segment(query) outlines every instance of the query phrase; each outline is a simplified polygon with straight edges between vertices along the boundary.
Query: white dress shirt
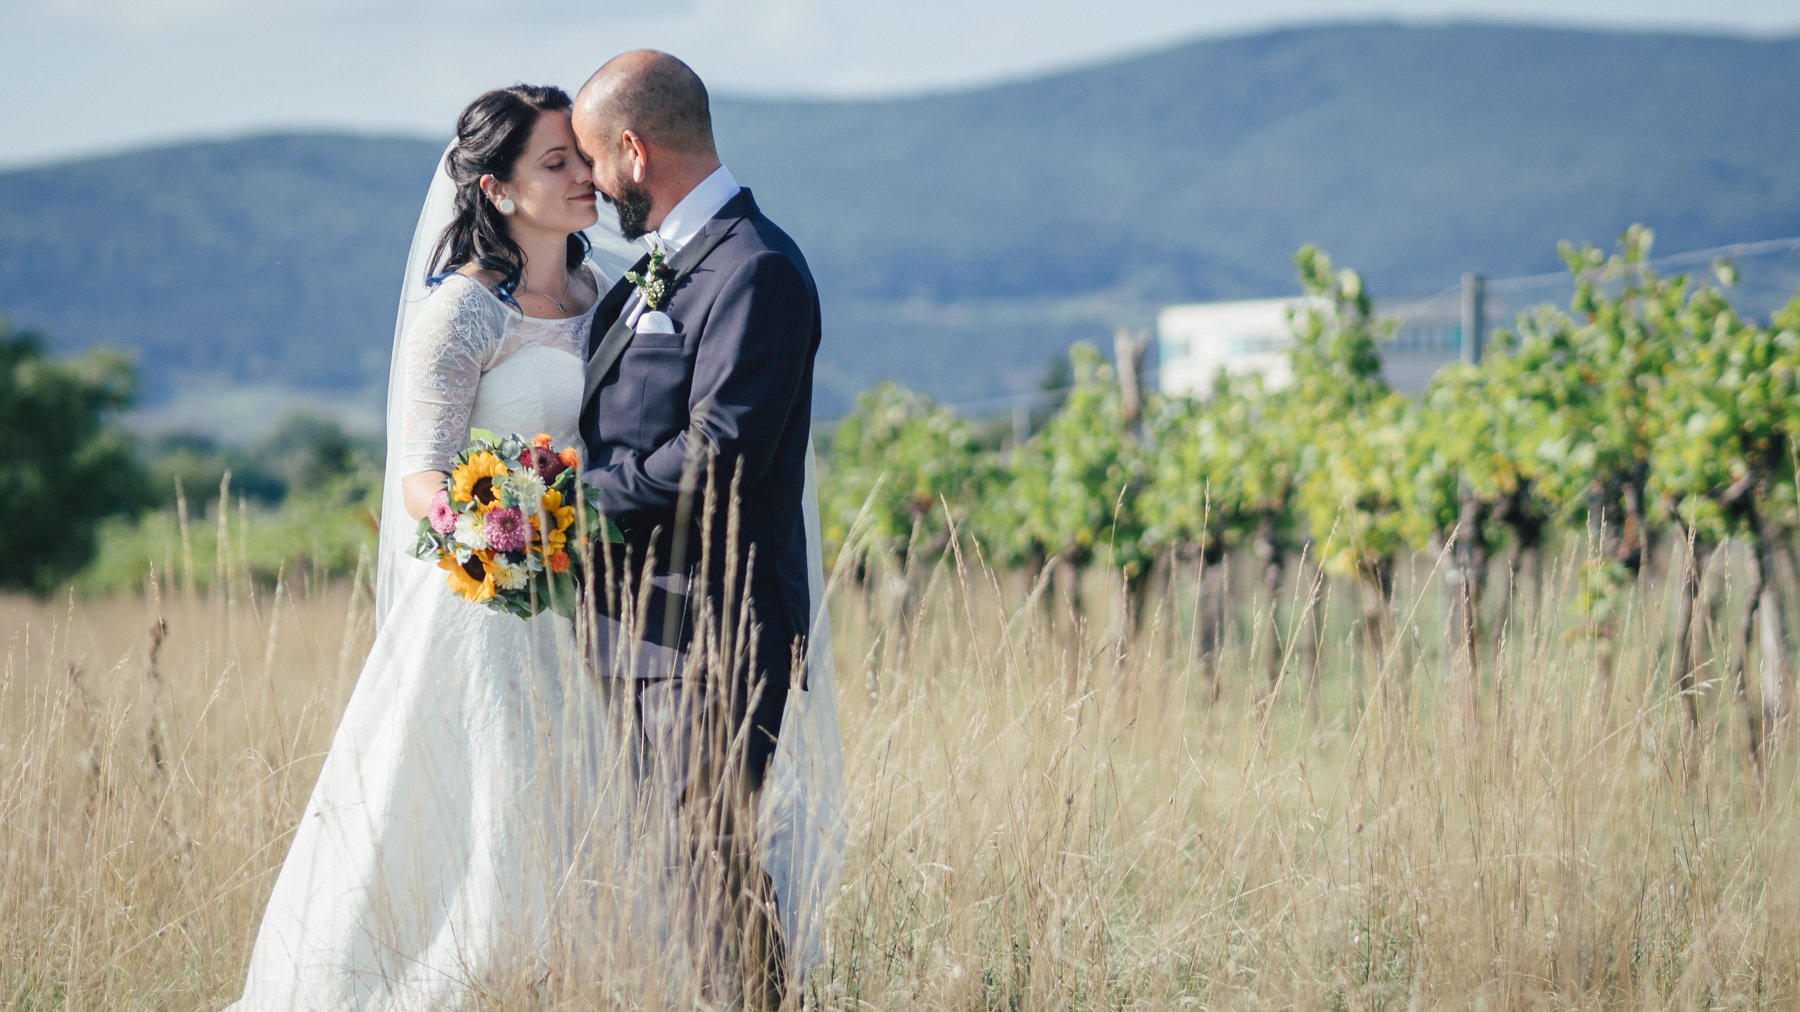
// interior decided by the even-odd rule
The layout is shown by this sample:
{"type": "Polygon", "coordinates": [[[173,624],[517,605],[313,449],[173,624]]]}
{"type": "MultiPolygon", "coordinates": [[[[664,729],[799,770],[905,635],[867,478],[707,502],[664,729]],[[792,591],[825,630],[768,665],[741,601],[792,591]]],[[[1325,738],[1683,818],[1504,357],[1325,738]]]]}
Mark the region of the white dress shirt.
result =
{"type": "MultiPolygon", "coordinates": [[[[726,167],[722,165],[691,190],[666,215],[658,228],[651,234],[661,246],[667,258],[671,258],[696,236],[703,226],[716,215],[721,208],[740,192],[740,187],[726,167]]],[[[634,327],[645,306],[641,291],[633,291],[624,310],[625,319],[634,327]]]]}

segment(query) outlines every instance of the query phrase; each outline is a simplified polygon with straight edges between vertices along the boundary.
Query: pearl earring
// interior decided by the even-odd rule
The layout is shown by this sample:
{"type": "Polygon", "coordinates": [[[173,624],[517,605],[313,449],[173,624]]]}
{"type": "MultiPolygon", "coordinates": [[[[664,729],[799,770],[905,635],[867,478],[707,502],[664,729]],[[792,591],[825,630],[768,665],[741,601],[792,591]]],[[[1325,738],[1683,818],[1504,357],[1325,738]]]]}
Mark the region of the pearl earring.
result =
{"type": "Polygon", "coordinates": [[[497,203],[497,208],[502,215],[512,215],[517,209],[516,205],[512,199],[508,197],[504,197],[497,203]]]}

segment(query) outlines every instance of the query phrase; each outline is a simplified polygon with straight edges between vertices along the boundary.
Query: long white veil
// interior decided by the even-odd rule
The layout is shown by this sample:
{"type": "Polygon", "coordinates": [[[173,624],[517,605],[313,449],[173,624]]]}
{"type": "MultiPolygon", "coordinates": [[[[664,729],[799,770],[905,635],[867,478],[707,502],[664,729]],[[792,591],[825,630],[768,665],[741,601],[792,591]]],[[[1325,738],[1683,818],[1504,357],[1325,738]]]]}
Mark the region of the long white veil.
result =
{"type": "Polygon", "coordinates": [[[391,354],[386,413],[386,454],[382,487],[375,587],[375,624],[378,631],[401,595],[403,583],[433,569],[410,557],[409,548],[415,536],[416,524],[404,509],[401,487],[402,413],[407,380],[403,342],[415,313],[431,292],[426,277],[428,259],[436,242],[454,218],[454,186],[444,166],[449,147],[438,160],[415,230],[402,280],[391,354]]]}
{"type": "MultiPolygon", "coordinates": [[[[823,959],[824,913],[840,879],[847,838],[842,748],[838,725],[829,617],[824,600],[828,586],[823,572],[814,450],[809,439],[803,500],[812,616],[807,657],[807,690],[790,692],[777,749],[764,790],[759,818],[765,850],[765,864],[779,901],[791,959],[804,970],[818,965],[823,959]]],[[[444,165],[448,147],[438,160],[415,230],[402,281],[395,326],[386,411],[387,452],[383,483],[375,589],[377,631],[413,581],[440,578],[436,567],[411,557],[410,550],[417,524],[405,511],[400,486],[402,414],[407,380],[403,342],[416,311],[431,293],[427,277],[430,255],[454,216],[455,188],[444,165]]],[[[588,233],[591,259],[607,279],[620,278],[645,250],[621,237],[611,208],[602,201],[601,219],[588,233]]]]}
{"type": "Polygon", "coordinates": [[[808,577],[812,616],[806,661],[808,689],[789,693],[777,749],[763,794],[760,831],[765,845],[765,865],[777,896],[791,956],[797,966],[807,970],[823,962],[824,915],[840,879],[847,840],[842,746],[839,731],[830,623],[825,598],[828,587],[822,565],[815,455],[809,438],[803,501],[808,553],[808,577]]]}

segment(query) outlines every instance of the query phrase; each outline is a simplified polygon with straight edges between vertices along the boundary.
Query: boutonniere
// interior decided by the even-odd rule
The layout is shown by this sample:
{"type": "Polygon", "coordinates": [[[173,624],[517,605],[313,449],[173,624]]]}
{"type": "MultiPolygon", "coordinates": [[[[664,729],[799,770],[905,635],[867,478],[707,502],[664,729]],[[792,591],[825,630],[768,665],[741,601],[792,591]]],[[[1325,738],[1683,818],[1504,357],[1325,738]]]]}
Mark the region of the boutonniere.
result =
{"type": "Polygon", "coordinates": [[[644,299],[648,309],[655,310],[661,308],[669,294],[668,287],[674,272],[666,265],[664,252],[659,242],[653,245],[645,271],[626,272],[625,279],[636,287],[644,299]]]}

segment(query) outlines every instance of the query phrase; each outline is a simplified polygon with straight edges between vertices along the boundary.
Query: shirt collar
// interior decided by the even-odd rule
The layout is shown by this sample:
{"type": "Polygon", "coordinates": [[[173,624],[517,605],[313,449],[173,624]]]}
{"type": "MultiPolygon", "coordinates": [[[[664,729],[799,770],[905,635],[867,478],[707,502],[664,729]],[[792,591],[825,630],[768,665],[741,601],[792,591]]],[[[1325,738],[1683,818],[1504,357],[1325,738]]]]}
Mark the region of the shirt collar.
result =
{"type": "Polygon", "coordinates": [[[722,165],[697,185],[670,210],[654,235],[671,256],[692,240],[710,219],[739,192],[740,188],[730,172],[722,165]]]}

